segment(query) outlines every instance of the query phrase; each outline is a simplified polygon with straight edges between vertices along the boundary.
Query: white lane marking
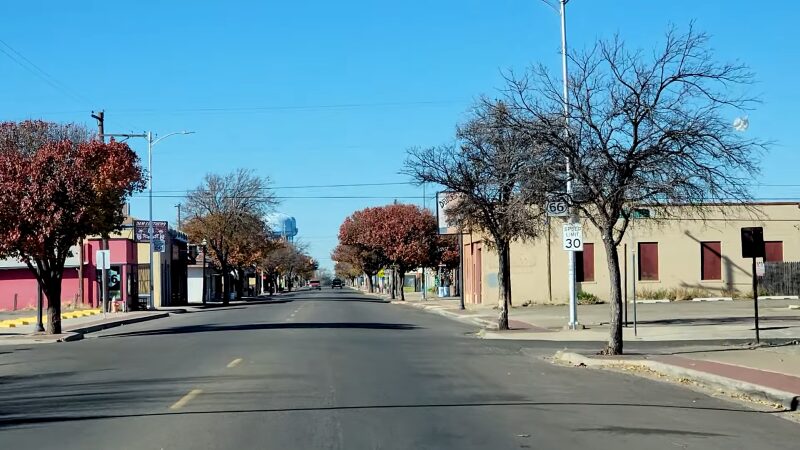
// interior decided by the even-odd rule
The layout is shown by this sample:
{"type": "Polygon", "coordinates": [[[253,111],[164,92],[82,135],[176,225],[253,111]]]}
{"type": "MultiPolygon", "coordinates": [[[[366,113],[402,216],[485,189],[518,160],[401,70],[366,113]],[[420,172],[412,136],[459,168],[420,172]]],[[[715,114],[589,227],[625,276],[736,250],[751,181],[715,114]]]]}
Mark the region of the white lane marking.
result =
{"type": "Polygon", "coordinates": [[[242,358],[236,358],[229,363],[227,364],[227,368],[232,368],[236,366],[242,362],[242,358]]]}
{"type": "Polygon", "coordinates": [[[186,405],[190,401],[196,397],[203,392],[201,389],[193,389],[172,405],[169,409],[175,410],[179,409],[186,405]]]}

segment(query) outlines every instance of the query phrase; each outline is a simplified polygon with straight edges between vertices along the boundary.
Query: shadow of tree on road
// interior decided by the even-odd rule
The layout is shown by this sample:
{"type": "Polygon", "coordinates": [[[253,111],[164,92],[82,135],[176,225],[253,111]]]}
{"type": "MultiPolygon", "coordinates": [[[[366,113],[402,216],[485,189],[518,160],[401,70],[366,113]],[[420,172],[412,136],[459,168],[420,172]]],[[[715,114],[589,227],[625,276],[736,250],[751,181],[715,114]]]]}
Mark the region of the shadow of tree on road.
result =
{"type": "MultiPolygon", "coordinates": [[[[561,408],[565,409],[595,407],[646,409],[650,408],[717,412],[755,415],[784,413],[788,410],[778,410],[760,411],[744,408],[690,406],[667,404],[625,403],[579,402],[549,402],[515,401],[513,402],[496,402],[412,404],[347,405],[310,407],[217,409],[201,411],[189,411],[123,414],[65,414],[0,416],[0,429],[15,427],[21,427],[52,423],[150,417],[206,415],[225,414],[254,414],[342,411],[363,410],[417,409],[514,407],[551,408],[561,408]]],[[[681,430],[661,429],[648,429],[617,427],[599,429],[583,428],[574,431],[607,431],[612,433],[667,434],[690,434],[695,433],[681,430]]],[[[708,433],[709,437],[721,435],[708,433]]]]}
{"type": "Polygon", "coordinates": [[[146,330],[124,333],[109,334],[99,337],[100,339],[119,337],[183,334],[228,331],[247,331],[293,329],[351,329],[374,330],[412,330],[422,328],[413,324],[395,323],[365,322],[304,322],[297,323],[286,322],[282,323],[262,323],[229,325],[211,324],[206,324],[186,326],[152,330],[146,330]]]}

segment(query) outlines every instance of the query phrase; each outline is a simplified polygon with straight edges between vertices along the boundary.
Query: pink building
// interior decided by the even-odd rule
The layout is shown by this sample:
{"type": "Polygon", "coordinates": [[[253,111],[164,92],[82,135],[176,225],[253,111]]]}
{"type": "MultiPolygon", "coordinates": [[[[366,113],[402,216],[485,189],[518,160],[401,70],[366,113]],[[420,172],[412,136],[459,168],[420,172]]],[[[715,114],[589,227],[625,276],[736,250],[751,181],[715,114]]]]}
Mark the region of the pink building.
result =
{"type": "MultiPolygon", "coordinates": [[[[34,275],[23,261],[13,259],[0,260],[0,310],[8,310],[28,308],[36,308],[38,285],[34,275]]],[[[75,256],[67,258],[63,275],[62,290],[62,303],[77,301],[79,297],[78,268],[78,246],[74,246],[72,250],[75,256]]]]}
{"type": "MultiPolygon", "coordinates": [[[[96,307],[100,301],[99,275],[96,264],[96,253],[101,247],[100,239],[89,239],[83,243],[83,298],[80,297],[79,274],[80,249],[77,245],[72,248],[73,256],[67,258],[62,281],[62,303],[82,304],[88,307],[96,307]]],[[[111,259],[112,280],[109,291],[111,300],[128,301],[131,305],[138,299],[137,246],[133,240],[120,237],[108,239],[111,259]]],[[[35,308],[37,302],[38,284],[33,274],[22,261],[14,259],[0,260],[0,310],[9,310],[29,308],[35,308]]]]}

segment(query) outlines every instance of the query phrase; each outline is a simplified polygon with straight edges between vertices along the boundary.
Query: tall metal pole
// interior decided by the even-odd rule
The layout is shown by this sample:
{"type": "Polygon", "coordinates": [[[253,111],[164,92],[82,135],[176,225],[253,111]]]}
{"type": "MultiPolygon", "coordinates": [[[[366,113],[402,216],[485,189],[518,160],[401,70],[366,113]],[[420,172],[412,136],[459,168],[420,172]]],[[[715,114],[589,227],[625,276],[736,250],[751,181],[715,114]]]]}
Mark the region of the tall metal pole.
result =
{"type": "Polygon", "coordinates": [[[207,297],[206,274],[206,252],[207,246],[203,244],[203,268],[202,272],[203,276],[202,283],[202,302],[204,305],[207,301],[207,297]]]}
{"type": "MultiPolygon", "coordinates": [[[[425,268],[423,264],[422,271],[422,278],[421,282],[422,290],[422,300],[426,300],[426,289],[425,268]]],[[[422,184],[423,192],[423,210],[426,209],[426,184],[424,183],[422,184]]]]}
{"type": "Polygon", "coordinates": [[[153,216],[153,185],[152,162],[152,134],[149,130],[147,133],[148,149],[148,176],[149,198],[149,222],[148,226],[149,248],[149,255],[150,277],[149,283],[150,287],[150,292],[148,309],[152,310],[155,309],[154,298],[154,239],[153,216]]]}
{"type": "Polygon", "coordinates": [[[458,282],[459,298],[459,310],[465,310],[464,285],[464,251],[463,238],[463,234],[460,229],[458,234],[459,244],[459,278],[458,282]]]}
{"type": "MultiPolygon", "coordinates": [[[[568,88],[567,53],[566,24],[566,4],[568,0],[560,0],[561,35],[562,47],[562,67],[563,89],[563,100],[565,119],[565,138],[569,138],[569,111],[568,88]]],[[[575,252],[570,251],[568,254],[568,275],[569,297],[569,325],[570,329],[578,329],[577,296],[575,278],[575,252]]],[[[571,200],[572,188],[570,158],[566,157],[566,174],[567,178],[566,185],[567,196],[571,200]]],[[[570,210],[570,215],[568,220],[572,223],[576,222],[574,210],[570,210]]]]}
{"type": "Polygon", "coordinates": [[[754,304],[754,317],[755,333],[756,343],[760,343],[759,313],[758,298],[758,289],[757,268],[757,264],[756,257],[752,257],[752,284],[754,304]]]}
{"type": "MultiPolygon", "coordinates": [[[[108,274],[105,263],[101,269],[101,303],[104,316],[108,310],[109,301],[108,274]]],[[[104,111],[100,111],[96,114],[92,113],[92,117],[96,119],[98,123],[98,138],[101,143],[104,143],[105,136],[104,127],[104,111]]],[[[109,248],[108,236],[104,234],[101,237],[101,250],[108,250],[109,248]]],[[[82,266],[83,262],[82,260],[80,265],[82,266]]]]}

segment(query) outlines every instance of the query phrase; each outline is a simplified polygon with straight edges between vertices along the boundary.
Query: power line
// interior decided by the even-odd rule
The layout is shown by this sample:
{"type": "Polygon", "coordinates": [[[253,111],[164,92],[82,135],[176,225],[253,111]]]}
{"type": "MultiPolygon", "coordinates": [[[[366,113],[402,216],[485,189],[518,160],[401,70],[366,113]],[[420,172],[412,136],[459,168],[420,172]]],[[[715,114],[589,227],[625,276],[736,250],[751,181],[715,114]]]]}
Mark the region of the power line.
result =
{"type": "Polygon", "coordinates": [[[207,107],[187,108],[165,109],[145,108],[141,109],[118,109],[112,110],[116,113],[143,114],[169,113],[173,114],[188,113],[246,113],[280,111],[300,111],[350,109],[395,107],[420,106],[440,106],[458,104],[464,103],[460,100],[431,100],[429,101],[413,101],[375,102],[308,105],[278,105],[256,106],[230,107],[207,107]]]}
{"type": "MultiPolygon", "coordinates": [[[[410,185],[414,185],[416,182],[394,182],[372,183],[331,184],[323,185],[302,185],[280,186],[269,186],[259,190],[265,191],[276,190],[299,189],[327,188],[350,187],[366,187],[387,186],[410,185]]],[[[195,191],[195,189],[188,189],[184,190],[153,190],[154,193],[168,194],[169,193],[190,193],[195,191]]]]}
{"type": "MultiPolygon", "coordinates": [[[[239,196],[220,196],[224,199],[256,199],[269,200],[274,199],[278,200],[289,199],[412,199],[419,200],[421,196],[393,196],[389,195],[383,196],[311,196],[273,196],[251,195],[241,195],[239,196]]],[[[153,198],[186,198],[182,195],[153,195],[153,198]]],[[[135,195],[131,198],[149,198],[146,196],[135,195]]]]}
{"type": "Polygon", "coordinates": [[[14,54],[13,55],[0,46],[0,51],[21,67],[41,80],[45,82],[59,92],[70,97],[78,102],[82,102],[90,105],[92,102],[55,78],[11,46],[6,42],[0,39],[0,43],[14,54]]]}

